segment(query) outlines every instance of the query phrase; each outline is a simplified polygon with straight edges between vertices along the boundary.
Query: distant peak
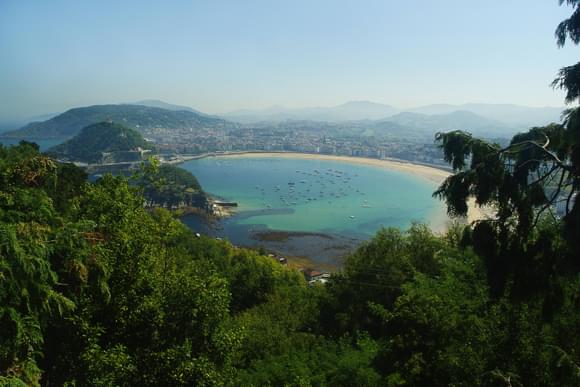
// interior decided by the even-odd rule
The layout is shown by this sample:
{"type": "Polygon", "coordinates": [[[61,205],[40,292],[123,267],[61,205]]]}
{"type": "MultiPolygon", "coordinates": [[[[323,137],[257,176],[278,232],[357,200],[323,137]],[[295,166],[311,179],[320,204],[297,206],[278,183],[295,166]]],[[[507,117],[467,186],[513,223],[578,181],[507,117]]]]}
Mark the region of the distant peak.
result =
{"type": "Polygon", "coordinates": [[[168,103],[161,100],[153,99],[148,99],[146,100],[142,100],[132,103],[128,103],[131,105],[140,105],[150,107],[160,108],[168,110],[179,111],[183,110],[193,112],[199,114],[204,114],[188,106],[185,106],[168,103]]]}

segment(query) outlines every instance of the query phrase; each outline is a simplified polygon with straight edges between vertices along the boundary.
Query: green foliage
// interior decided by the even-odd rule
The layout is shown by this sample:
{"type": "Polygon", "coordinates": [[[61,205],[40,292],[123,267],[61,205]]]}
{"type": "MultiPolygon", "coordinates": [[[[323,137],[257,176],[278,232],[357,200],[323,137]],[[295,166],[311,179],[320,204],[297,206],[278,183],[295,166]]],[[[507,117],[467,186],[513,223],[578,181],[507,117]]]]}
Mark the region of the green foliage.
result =
{"type": "MultiPolygon", "coordinates": [[[[148,210],[144,207],[143,189],[120,177],[107,175],[92,185],[84,181],[84,174],[72,165],[60,165],[40,154],[35,146],[25,143],[13,148],[0,148],[0,353],[0,384],[7,385],[398,385],[500,385],[509,381],[514,385],[578,385],[580,357],[578,335],[571,334],[580,324],[578,297],[579,276],[565,266],[571,264],[569,246],[557,222],[539,222],[538,231],[521,243],[504,245],[494,226],[483,222],[473,229],[454,226],[447,235],[438,236],[419,223],[404,232],[393,229],[383,230],[347,258],[343,272],[335,274],[326,286],[308,286],[299,272],[287,269],[271,258],[209,238],[197,238],[166,209],[148,210]],[[509,275],[502,277],[504,292],[492,292],[508,256],[528,259],[510,267],[509,275]]],[[[182,174],[168,175],[168,179],[197,183],[182,174]]],[[[153,163],[147,167],[154,183],[159,171],[153,163]]]]}
{"type": "Polygon", "coordinates": [[[381,318],[388,336],[381,339],[383,345],[377,360],[378,366],[389,380],[397,380],[413,385],[422,385],[430,382],[436,385],[474,385],[479,383],[478,376],[486,370],[487,364],[485,360],[492,357],[492,340],[493,332],[486,315],[486,305],[488,301],[488,293],[475,257],[467,252],[462,257],[457,250],[443,262],[442,274],[434,277],[418,272],[414,279],[403,286],[402,294],[390,309],[374,303],[372,311],[381,318]]]}
{"type": "Polygon", "coordinates": [[[575,274],[580,269],[578,235],[580,223],[577,219],[580,208],[580,201],[574,199],[580,188],[579,164],[576,155],[579,146],[574,134],[576,130],[575,112],[564,125],[554,124],[539,128],[531,128],[528,132],[515,135],[508,147],[502,149],[497,145],[473,138],[469,134],[457,131],[438,135],[446,160],[453,164],[457,172],[445,180],[434,195],[444,199],[447,203],[449,213],[455,216],[466,215],[468,198],[475,197],[477,204],[490,206],[495,212],[495,218],[480,221],[475,224],[467,242],[486,259],[489,280],[494,293],[499,294],[512,282],[514,287],[512,292],[522,294],[547,289],[554,278],[564,272],[575,274]],[[553,207],[559,203],[565,205],[566,211],[561,224],[555,217],[553,207]],[[467,167],[468,156],[471,163],[467,167]],[[567,245],[561,238],[567,239],[567,245]],[[528,284],[535,284],[535,289],[528,284]]]}
{"type": "Polygon", "coordinates": [[[48,153],[56,156],[74,161],[80,161],[90,163],[96,163],[101,162],[102,154],[106,152],[113,152],[114,156],[112,161],[135,161],[135,159],[127,159],[126,153],[137,148],[146,149],[150,147],[139,132],[135,130],[122,125],[109,122],[100,122],[84,127],[78,135],[69,140],[50,149],[48,153]]]}
{"type": "Polygon", "coordinates": [[[18,138],[68,138],[79,134],[84,127],[106,121],[121,122],[132,129],[143,130],[158,128],[177,129],[198,129],[210,127],[236,126],[222,119],[203,115],[188,111],[175,111],[139,105],[120,104],[118,105],[97,105],[71,109],[46,121],[31,123],[16,131],[3,133],[3,135],[18,138]]]}
{"type": "MultiPolygon", "coordinates": [[[[563,48],[568,38],[574,45],[580,43],[580,3],[576,0],[559,0],[560,6],[564,3],[573,7],[574,10],[571,16],[560,23],[555,32],[558,46],[563,48]]],[[[551,84],[555,87],[566,90],[566,103],[572,103],[580,98],[580,62],[573,65],[564,67],[560,70],[557,78],[551,84]]]]}
{"type": "MultiPolygon", "coordinates": [[[[308,286],[300,274],[265,256],[205,237],[197,238],[166,209],[145,207],[147,199],[153,207],[173,207],[189,200],[186,194],[204,194],[194,177],[176,168],[147,164],[136,186],[123,177],[107,175],[91,185],[83,172],[71,164],[60,164],[38,152],[38,146],[24,142],[12,148],[0,147],[0,386],[47,385],[181,385],[398,386],[402,385],[507,386],[580,386],[580,283],[579,256],[580,205],[571,199],[579,190],[580,161],[579,109],[569,111],[563,124],[554,124],[517,135],[505,149],[457,131],[436,136],[455,172],[435,193],[446,201],[451,215],[464,215],[469,196],[496,209],[496,218],[463,227],[455,225],[444,235],[437,235],[418,223],[408,230],[384,229],[346,258],[345,267],[324,286],[308,286]],[[567,204],[564,218],[544,216],[562,194],[567,204]]],[[[575,14],[559,28],[563,45],[567,35],[577,43],[577,17],[579,2],[570,0],[575,14]]],[[[566,79],[565,87],[574,92],[566,79]]]]}
{"type": "Polygon", "coordinates": [[[143,385],[159,385],[170,379],[177,384],[213,384],[229,372],[230,352],[236,348],[238,333],[227,328],[230,298],[228,282],[216,273],[207,275],[207,262],[193,261],[170,245],[178,235],[190,234],[183,225],[161,210],[151,216],[144,210],[138,189],[131,186],[125,178],[106,176],[94,184],[85,183],[82,172],[71,165],[59,166],[28,143],[8,149],[0,148],[0,178],[2,182],[0,214],[0,372],[4,381],[21,380],[28,384],[37,384],[40,380],[57,385],[69,383],[114,385],[139,382],[143,385]],[[63,190],[55,189],[62,183],[63,190]]]}
{"type": "MultiPolygon", "coordinates": [[[[552,259],[559,259],[565,241],[554,234],[550,237],[531,241],[527,253],[532,263],[515,272],[532,278],[524,300],[520,293],[522,288],[512,285],[517,282],[513,277],[503,297],[490,292],[489,262],[476,254],[471,247],[466,248],[457,228],[445,237],[432,235],[420,226],[415,226],[405,234],[392,230],[385,230],[347,259],[342,275],[333,277],[327,288],[329,294],[321,296],[320,326],[325,333],[339,336],[367,331],[379,346],[373,361],[373,369],[381,375],[381,385],[504,385],[508,379],[515,385],[574,385],[578,384],[579,338],[573,327],[580,323],[577,287],[580,276],[566,271],[553,274],[546,279],[545,273],[553,263],[547,263],[552,259]],[[547,254],[548,244],[555,252],[547,254]]],[[[555,231],[552,226],[542,224],[543,229],[555,231]]]]}
{"type": "Polygon", "coordinates": [[[148,207],[160,207],[172,209],[183,207],[192,207],[207,210],[209,207],[209,201],[207,196],[203,191],[195,176],[188,171],[170,164],[164,164],[159,167],[146,169],[139,175],[133,177],[142,189],[145,200],[148,207]]]}
{"type": "Polygon", "coordinates": [[[365,336],[357,340],[354,344],[347,338],[334,342],[321,337],[311,335],[296,339],[292,343],[292,347],[288,352],[254,362],[251,367],[240,372],[236,381],[237,385],[252,386],[313,386],[329,385],[342,386],[380,386],[380,376],[373,368],[372,361],[378,348],[374,341],[365,336]]]}
{"type": "Polygon", "coordinates": [[[12,379],[19,379],[28,384],[37,385],[40,378],[40,372],[35,361],[42,348],[43,340],[41,321],[52,316],[60,316],[74,309],[74,303],[57,289],[57,274],[50,264],[49,260],[54,250],[53,238],[57,235],[52,228],[60,223],[49,196],[38,187],[53,179],[56,173],[56,164],[51,160],[38,154],[38,148],[28,143],[22,143],[17,147],[6,148],[0,147],[0,178],[2,190],[0,196],[0,330],[0,375],[12,379]]]}
{"type": "Polygon", "coordinates": [[[344,271],[331,282],[328,287],[333,296],[325,307],[327,313],[323,322],[325,329],[338,335],[361,329],[376,334],[383,333],[383,328],[380,322],[371,312],[371,305],[380,305],[384,307],[392,307],[401,293],[401,286],[411,279],[420,270],[431,275],[439,274],[441,251],[446,246],[440,238],[436,238],[424,225],[415,225],[404,234],[396,229],[383,229],[370,241],[362,245],[345,263],[344,271]]]}

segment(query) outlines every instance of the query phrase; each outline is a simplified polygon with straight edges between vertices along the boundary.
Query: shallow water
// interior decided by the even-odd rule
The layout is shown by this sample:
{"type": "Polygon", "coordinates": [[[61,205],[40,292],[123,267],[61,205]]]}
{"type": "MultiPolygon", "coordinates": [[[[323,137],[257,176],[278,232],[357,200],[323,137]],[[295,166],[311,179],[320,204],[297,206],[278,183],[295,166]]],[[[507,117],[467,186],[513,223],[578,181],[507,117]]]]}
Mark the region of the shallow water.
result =
{"type": "MultiPolygon", "coordinates": [[[[435,229],[443,229],[447,220],[443,204],[431,196],[436,187],[435,183],[421,177],[383,168],[340,161],[265,157],[233,157],[216,157],[190,161],[180,166],[196,175],[204,190],[212,195],[239,204],[236,215],[222,222],[214,234],[226,237],[236,244],[249,245],[263,245],[268,243],[258,243],[251,237],[254,232],[268,230],[300,231],[329,234],[342,237],[333,243],[345,246],[344,241],[369,239],[382,227],[408,228],[413,221],[425,222],[435,229]]],[[[277,244],[292,246],[292,252],[311,257],[316,260],[329,261],[336,255],[335,249],[326,242],[310,238],[292,238],[284,243],[277,244]],[[319,247],[319,251],[313,254],[313,247],[319,247]],[[301,243],[306,246],[303,252],[300,248],[301,243]]],[[[191,228],[206,231],[200,222],[187,216],[184,220],[191,228]]],[[[354,243],[345,244],[352,247],[354,243]]]]}

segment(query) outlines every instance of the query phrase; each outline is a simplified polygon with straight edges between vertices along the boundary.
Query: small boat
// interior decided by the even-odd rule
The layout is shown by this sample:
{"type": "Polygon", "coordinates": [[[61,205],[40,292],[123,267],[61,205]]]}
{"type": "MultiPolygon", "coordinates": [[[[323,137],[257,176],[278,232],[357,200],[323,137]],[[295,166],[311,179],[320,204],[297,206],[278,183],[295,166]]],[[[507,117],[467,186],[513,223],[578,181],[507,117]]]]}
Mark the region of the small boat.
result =
{"type": "Polygon", "coordinates": [[[349,217],[350,219],[354,219],[356,217],[354,215],[350,215],[349,217]]]}

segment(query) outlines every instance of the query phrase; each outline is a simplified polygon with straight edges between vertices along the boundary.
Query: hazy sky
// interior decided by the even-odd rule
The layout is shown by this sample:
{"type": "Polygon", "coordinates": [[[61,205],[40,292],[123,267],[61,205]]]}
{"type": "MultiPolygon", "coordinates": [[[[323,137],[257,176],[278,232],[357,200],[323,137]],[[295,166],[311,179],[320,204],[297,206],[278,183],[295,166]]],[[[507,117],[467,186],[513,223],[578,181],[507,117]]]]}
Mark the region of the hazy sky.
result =
{"type": "Polygon", "coordinates": [[[369,100],[405,107],[434,103],[483,102],[562,106],[563,93],[548,86],[559,68],[577,62],[580,47],[557,48],[553,35],[556,25],[571,13],[571,8],[558,6],[557,0],[375,0],[310,0],[264,1],[242,0],[135,1],[83,0],[0,0],[0,117],[5,119],[61,111],[74,106],[156,99],[190,106],[209,113],[223,112],[243,108],[259,108],[277,104],[289,107],[335,105],[351,100],[369,100]]]}

